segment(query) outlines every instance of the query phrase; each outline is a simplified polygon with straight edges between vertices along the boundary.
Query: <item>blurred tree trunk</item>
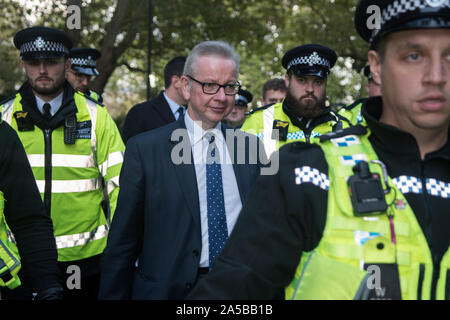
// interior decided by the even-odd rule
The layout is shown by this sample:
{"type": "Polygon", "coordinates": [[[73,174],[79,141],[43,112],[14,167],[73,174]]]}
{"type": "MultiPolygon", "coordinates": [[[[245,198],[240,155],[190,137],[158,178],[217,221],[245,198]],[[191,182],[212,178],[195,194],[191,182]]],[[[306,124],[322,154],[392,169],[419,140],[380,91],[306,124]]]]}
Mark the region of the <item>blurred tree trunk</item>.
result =
{"type": "Polygon", "coordinates": [[[148,1],[144,0],[118,0],[112,19],[106,26],[104,36],[100,43],[100,51],[102,56],[97,63],[97,67],[99,74],[92,83],[92,89],[102,95],[104,88],[115,69],[119,64],[119,59],[130,46],[136,38],[138,31],[139,21],[145,20],[148,10],[146,9],[148,1]]]}

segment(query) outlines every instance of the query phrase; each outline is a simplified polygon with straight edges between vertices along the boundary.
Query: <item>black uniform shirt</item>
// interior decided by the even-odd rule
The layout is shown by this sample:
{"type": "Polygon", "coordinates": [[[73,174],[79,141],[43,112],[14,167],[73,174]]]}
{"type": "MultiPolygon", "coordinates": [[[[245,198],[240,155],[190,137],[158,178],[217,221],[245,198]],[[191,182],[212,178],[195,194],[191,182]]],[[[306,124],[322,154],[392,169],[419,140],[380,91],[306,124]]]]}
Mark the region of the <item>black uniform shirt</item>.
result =
{"type": "MultiPolygon", "coordinates": [[[[325,226],[328,194],[325,190],[311,183],[295,184],[295,168],[309,166],[328,176],[328,166],[322,150],[319,146],[296,142],[284,146],[279,150],[280,168],[277,175],[260,177],[249,195],[234,229],[221,254],[217,259],[211,273],[193,290],[188,299],[270,299],[291,282],[303,251],[312,251],[319,243],[325,226]]],[[[366,119],[372,133],[369,138],[380,160],[385,163],[391,178],[409,177],[411,181],[421,181],[422,186],[426,191],[426,179],[435,179],[450,184],[450,141],[439,150],[429,154],[422,161],[416,141],[411,135],[394,127],[383,124],[378,121],[381,115],[381,98],[370,98],[363,106],[363,115],[366,119]]],[[[425,192],[420,193],[403,193],[412,208],[430,246],[435,268],[450,245],[450,195],[443,193],[439,196],[433,196],[425,192]]],[[[435,270],[435,280],[439,273],[435,270]]]]}
{"type": "Polygon", "coordinates": [[[26,155],[23,147],[15,131],[7,123],[3,122],[0,125],[0,189],[4,194],[6,200],[4,212],[7,221],[16,239],[22,262],[22,267],[30,276],[35,292],[40,292],[46,289],[60,286],[59,272],[56,264],[57,258],[56,244],[53,234],[53,228],[51,220],[44,212],[43,204],[26,155]]]}

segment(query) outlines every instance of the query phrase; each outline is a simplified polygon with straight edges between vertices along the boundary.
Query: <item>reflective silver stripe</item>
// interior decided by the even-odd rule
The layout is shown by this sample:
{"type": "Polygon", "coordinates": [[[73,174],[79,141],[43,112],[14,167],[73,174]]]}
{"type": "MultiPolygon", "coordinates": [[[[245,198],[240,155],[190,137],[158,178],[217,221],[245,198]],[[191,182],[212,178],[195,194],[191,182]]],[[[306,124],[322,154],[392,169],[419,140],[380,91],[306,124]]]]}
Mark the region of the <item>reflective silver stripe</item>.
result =
{"type": "Polygon", "coordinates": [[[274,116],[274,111],[276,109],[272,106],[263,111],[263,120],[264,134],[264,138],[263,142],[267,157],[269,158],[274,151],[275,153],[277,146],[277,141],[273,139],[272,140],[272,135],[274,116]]]}
{"type": "Polygon", "coordinates": [[[97,104],[92,101],[88,99],[84,98],[87,108],[88,111],[90,115],[91,121],[91,144],[92,150],[96,150],[97,139],[96,138],[96,126],[98,109],[97,104]]]}
{"type": "Polygon", "coordinates": [[[7,237],[10,242],[14,244],[16,244],[15,238],[13,234],[10,230],[6,229],[6,231],[7,237]]]}
{"type": "Polygon", "coordinates": [[[113,190],[114,188],[119,187],[119,175],[108,180],[107,185],[107,191],[109,195],[113,190]]]}
{"type": "Polygon", "coordinates": [[[91,231],[78,234],[68,235],[55,237],[57,249],[61,249],[74,247],[84,245],[92,241],[101,239],[107,236],[108,230],[107,225],[103,225],[91,231]]]}
{"type": "Polygon", "coordinates": [[[116,151],[118,152],[114,152],[108,155],[108,159],[100,165],[99,166],[98,168],[102,176],[106,176],[108,168],[123,162],[123,151],[116,151]]]}
{"type": "Polygon", "coordinates": [[[13,107],[15,99],[11,99],[10,101],[6,102],[3,106],[1,111],[2,113],[2,119],[9,124],[11,124],[12,118],[13,107]]]}
{"type": "MultiPolygon", "coordinates": [[[[82,168],[86,168],[95,167],[95,162],[93,154],[87,156],[85,155],[56,154],[55,154],[52,154],[52,167],[63,167],[82,168]]],[[[31,167],[45,167],[45,155],[41,154],[29,154],[28,159],[31,167]]]]}
{"type": "MultiPolygon", "coordinates": [[[[52,180],[52,193],[64,193],[85,192],[90,191],[97,190],[101,188],[101,181],[98,177],[93,179],[79,180],[52,180]]],[[[37,185],[40,193],[44,193],[45,187],[45,180],[36,180],[37,185]]]]}

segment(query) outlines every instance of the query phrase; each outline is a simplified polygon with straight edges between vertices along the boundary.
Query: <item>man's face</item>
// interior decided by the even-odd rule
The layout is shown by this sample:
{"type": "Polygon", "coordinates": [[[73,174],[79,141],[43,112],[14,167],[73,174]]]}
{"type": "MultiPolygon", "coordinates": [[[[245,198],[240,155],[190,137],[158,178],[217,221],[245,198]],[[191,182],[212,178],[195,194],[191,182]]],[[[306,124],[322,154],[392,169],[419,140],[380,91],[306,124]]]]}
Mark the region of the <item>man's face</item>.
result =
{"type": "Polygon", "coordinates": [[[245,115],[245,113],[247,110],[246,106],[238,105],[234,105],[231,111],[226,118],[227,121],[233,124],[237,124],[236,125],[240,124],[244,121],[245,115]]]}
{"type": "Polygon", "coordinates": [[[274,103],[278,103],[282,101],[286,95],[286,91],[280,90],[278,90],[268,89],[265,94],[265,98],[261,100],[262,105],[272,104],[274,103]]]}
{"type": "Polygon", "coordinates": [[[381,83],[383,102],[383,112],[381,121],[402,129],[412,134],[419,133],[425,130],[447,130],[450,119],[450,30],[440,29],[427,30],[423,29],[391,33],[387,39],[383,62],[376,51],[369,51],[369,61],[374,72],[374,80],[381,83]]]}
{"type": "Polygon", "coordinates": [[[62,90],[65,79],[65,73],[68,67],[68,63],[65,58],[61,57],[61,58],[46,59],[26,60],[27,61],[22,60],[22,66],[24,69],[28,78],[28,81],[35,93],[43,97],[50,96],[57,96],[62,90]]]}
{"type": "Polygon", "coordinates": [[[91,76],[83,74],[80,73],[72,69],[69,69],[66,74],[67,79],[71,85],[76,91],[80,91],[84,93],[88,93],[89,92],[89,88],[88,86],[91,76]]]}
{"type": "Polygon", "coordinates": [[[292,74],[290,75],[286,75],[285,80],[288,91],[286,95],[286,102],[289,107],[298,117],[315,118],[323,114],[326,107],[325,105],[326,97],[326,80],[320,77],[314,76],[297,76],[292,74]]]}
{"type": "MultiPolygon", "coordinates": [[[[231,112],[234,104],[235,95],[226,95],[222,86],[216,94],[205,94],[202,89],[202,85],[184,76],[182,77],[183,85],[183,93],[184,97],[188,103],[188,112],[190,117],[195,121],[201,121],[203,129],[209,129],[214,127],[231,112]]],[[[236,83],[236,66],[233,60],[217,56],[199,56],[195,63],[194,74],[189,75],[202,83],[214,83],[224,85],[228,84],[232,85],[236,83]]]]}

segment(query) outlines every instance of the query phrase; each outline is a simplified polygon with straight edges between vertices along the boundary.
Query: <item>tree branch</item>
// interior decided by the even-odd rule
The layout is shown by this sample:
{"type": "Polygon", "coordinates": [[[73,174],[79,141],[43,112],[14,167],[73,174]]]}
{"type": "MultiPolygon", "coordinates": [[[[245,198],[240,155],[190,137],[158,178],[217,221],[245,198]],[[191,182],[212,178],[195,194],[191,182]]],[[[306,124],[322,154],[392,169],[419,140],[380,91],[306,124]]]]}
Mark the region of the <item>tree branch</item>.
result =
{"type": "Polygon", "coordinates": [[[123,66],[127,67],[127,69],[133,72],[146,73],[147,71],[143,69],[139,68],[133,67],[127,62],[123,60],[116,65],[119,66],[123,66]]]}

